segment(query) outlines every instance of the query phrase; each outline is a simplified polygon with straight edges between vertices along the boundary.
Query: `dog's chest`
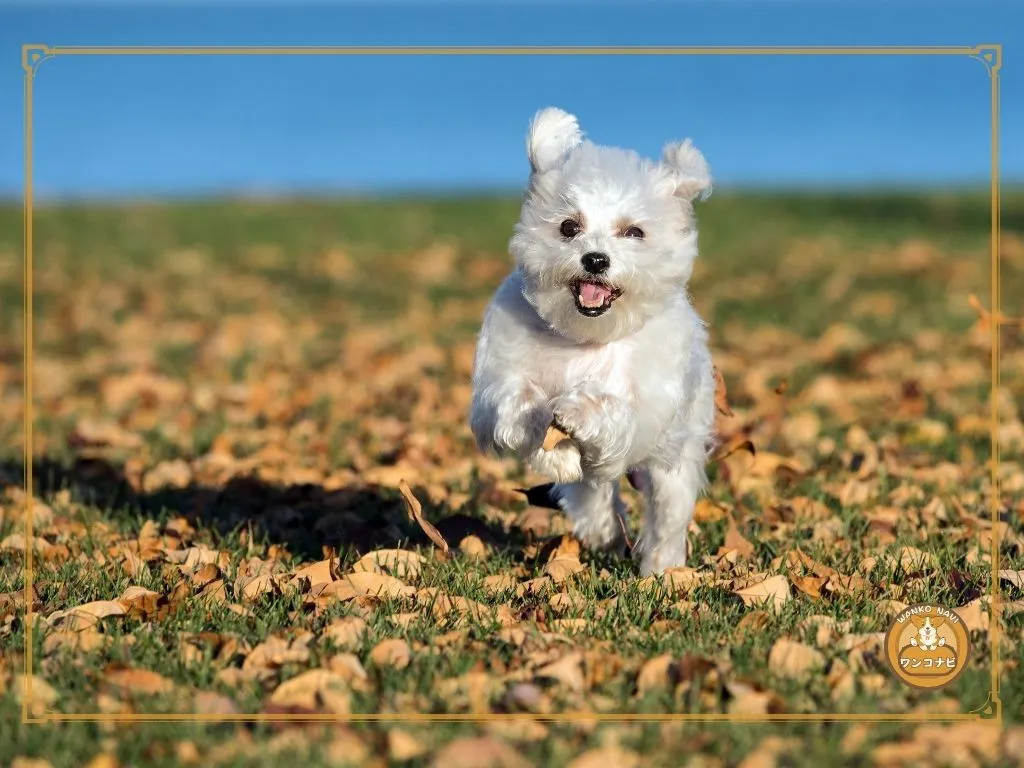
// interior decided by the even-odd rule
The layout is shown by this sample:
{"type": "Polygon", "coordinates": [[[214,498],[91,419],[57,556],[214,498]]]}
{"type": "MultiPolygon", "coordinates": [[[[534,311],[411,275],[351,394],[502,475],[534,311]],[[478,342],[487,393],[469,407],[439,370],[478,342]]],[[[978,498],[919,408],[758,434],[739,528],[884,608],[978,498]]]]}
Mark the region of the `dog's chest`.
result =
{"type": "Polygon", "coordinates": [[[537,377],[541,386],[553,396],[586,382],[600,383],[604,391],[627,398],[633,390],[632,376],[634,357],[634,350],[629,342],[616,342],[601,346],[552,350],[551,356],[539,356],[535,362],[537,377]]]}

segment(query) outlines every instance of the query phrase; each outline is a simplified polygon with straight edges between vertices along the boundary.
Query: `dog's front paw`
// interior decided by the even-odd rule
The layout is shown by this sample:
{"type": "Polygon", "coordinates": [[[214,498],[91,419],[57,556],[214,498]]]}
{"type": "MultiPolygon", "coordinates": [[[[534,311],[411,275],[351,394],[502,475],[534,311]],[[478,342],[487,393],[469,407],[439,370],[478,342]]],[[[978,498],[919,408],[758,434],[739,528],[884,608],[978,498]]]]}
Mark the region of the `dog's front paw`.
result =
{"type": "Polygon", "coordinates": [[[552,420],[551,410],[543,404],[529,404],[523,403],[504,410],[500,415],[495,427],[494,442],[499,453],[517,455],[525,458],[531,456],[541,448],[547,430],[552,420]]]}
{"type": "Polygon", "coordinates": [[[550,450],[537,449],[528,461],[529,467],[534,471],[549,478],[556,483],[565,484],[579,482],[583,476],[583,459],[578,446],[572,440],[563,440],[550,450]]]}
{"type": "Polygon", "coordinates": [[[596,395],[583,391],[574,391],[553,399],[551,406],[555,425],[578,442],[587,446],[600,444],[603,433],[602,416],[605,409],[605,396],[596,395]]]}
{"type": "Polygon", "coordinates": [[[631,424],[625,402],[612,395],[577,390],[556,398],[551,405],[555,425],[571,437],[581,450],[585,470],[590,474],[606,475],[617,477],[625,471],[625,459],[629,449],[631,424]]]}

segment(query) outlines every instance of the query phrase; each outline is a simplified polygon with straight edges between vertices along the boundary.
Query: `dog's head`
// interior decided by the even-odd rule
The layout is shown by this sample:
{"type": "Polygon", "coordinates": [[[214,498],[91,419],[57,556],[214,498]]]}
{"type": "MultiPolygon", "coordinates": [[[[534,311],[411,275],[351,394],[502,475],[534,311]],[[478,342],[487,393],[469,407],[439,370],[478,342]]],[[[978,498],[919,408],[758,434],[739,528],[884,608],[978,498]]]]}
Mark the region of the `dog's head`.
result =
{"type": "Polygon", "coordinates": [[[525,278],[525,296],[546,322],[562,335],[580,342],[608,341],[630,335],[679,296],[690,277],[698,245],[692,202],[711,193],[711,177],[706,161],[689,140],[666,145],[659,163],[644,159],[632,151],[596,145],[584,139],[575,117],[555,107],[538,111],[531,124],[526,145],[532,172],[519,219],[509,247],[525,278]]]}
{"type": "Polygon", "coordinates": [[[918,640],[920,644],[927,646],[931,646],[935,645],[938,638],[938,634],[937,629],[945,623],[945,619],[940,617],[921,616],[912,616],[911,623],[918,628],[918,640]]]}

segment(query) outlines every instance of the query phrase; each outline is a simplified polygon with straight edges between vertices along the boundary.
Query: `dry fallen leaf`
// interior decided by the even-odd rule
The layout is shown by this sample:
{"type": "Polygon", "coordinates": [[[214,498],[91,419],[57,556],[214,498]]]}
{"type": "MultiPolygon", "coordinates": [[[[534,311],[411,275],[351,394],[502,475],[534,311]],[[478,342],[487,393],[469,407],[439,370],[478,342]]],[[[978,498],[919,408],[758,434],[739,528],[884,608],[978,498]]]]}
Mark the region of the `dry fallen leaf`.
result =
{"type": "Polygon", "coordinates": [[[543,666],[536,671],[536,677],[540,679],[547,679],[556,681],[571,691],[580,693],[585,687],[585,678],[583,670],[583,655],[577,651],[566,655],[555,661],[543,666]]]}
{"type": "Polygon", "coordinates": [[[670,654],[662,654],[644,662],[637,673],[636,686],[638,696],[642,696],[653,690],[662,689],[671,689],[675,682],[677,662],[674,656],[670,654]]]}
{"type": "Polygon", "coordinates": [[[729,713],[739,715],[751,715],[778,714],[785,711],[784,704],[782,700],[777,694],[764,690],[757,686],[743,681],[734,680],[726,682],[726,689],[731,697],[728,706],[729,713]]]}
{"type": "Polygon", "coordinates": [[[639,768],[642,764],[641,756],[635,752],[613,745],[588,750],[567,763],[567,768],[609,768],[613,766],[617,768],[639,768]]]}
{"type": "Polygon", "coordinates": [[[117,617],[126,615],[127,611],[124,605],[118,601],[110,600],[102,600],[88,603],[63,611],[58,611],[50,615],[47,620],[50,626],[72,631],[83,631],[95,626],[107,617],[117,617]]]}
{"type": "Polygon", "coordinates": [[[571,437],[560,429],[552,425],[546,431],[542,447],[546,451],[551,451],[555,449],[557,445],[563,441],[571,441],[571,437]]]}
{"type": "Polygon", "coordinates": [[[715,403],[716,409],[720,415],[727,417],[735,416],[729,405],[726,386],[721,373],[717,366],[713,366],[713,370],[715,383],[715,403]]]}
{"type": "Polygon", "coordinates": [[[744,559],[752,557],[755,553],[755,549],[751,542],[744,537],[737,527],[735,521],[732,516],[728,517],[729,522],[726,533],[724,544],[724,550],[734,550],[740,558],[744,559]]]}
{"type": "Polygon", "coordinates": [[[58,691],[37,675],[28,676],[18,674],[13,677],[13,688],[15,697],[19,704],[27,703],[29,711],[34,717],[40,717],[47,713],[60,698],[58,691]]]}
{"type": "Polygon", "coordinates": [[[418,553],[409,550],[395,549],[385,549],[370,552],[365,555],[353,565],[353,571],[374,571],[387,573],[397,578],[414,580],[418,578],[425,558],[418,553]]]}
{"type": "Polygon", "coordinates": [[[797,678],[802,678],[815,671],[824,667],[825,660],[823,655],[815,649],[802,643],[785,638],[776,641],[769,653],[768,668],[774,674],[782,677],[797,678]]]}
{"type": "Polygon", "coordinates": [[[552,552],[548,561],[544,567],[544,572],[554,583],[559,584],[585,569],[579,558],[581,550],[580,542],[573,537],[568,535],[562,537],[558,545],[552,552]]]}
{"type": "Polygon", "coordinates": [[[388,755],[391,760],[397,762],[406,762],[421,756],[427,751],[425,746],[421,742],[408,732],[404,730],[393,728],[387,732],[387,745],[388,755]]]}
{"type": "Polygon", "coordinates": [[[321,640],[330,642],[336,647],[343,650],[351,650],[360,646],[367,632],[367,625],[364,619],[354,616],[349,616],[335,620],[324,629],[321,635],[321,640]]]}
{"type": "Polygon", "coordinates": [[[739,595],[746,606],[757,607],[765,606],[777,612],[785,603],[791,599],[791,592],[786,576],[776,575],[744,588],[735,590],[735,594],[739,595]]]}
{"type": "Polygon", "coordinates": [[[456,739],[448,743],[436,753],[430,765],[434,768],[532,768],[533,764],[522,756],[516,749],[501,741],[488,737],[473,737],[456,739]]]}
{"type": "Polygon", "coordinates": [[[422,516],[422,506],[405,481],[401,480],[399,484],[399,490],[405,501],[410,516],[420,527],[428,537],[433,542],[447,555],[450,549],[448,544],[435,527],[422,516]]]}
{"type": "Polygon", "coordinates": [[[369,658],[376,666],[388,666],[400,669],[407,667],[411,661],[412,655],[411,649],[406,641],[396,638],[381,641],[370,653],[369,658]]]}
{"type": "Polygon", "coordinates": [[[175,688],[173,681],[155,672],[146,669],[127,667],[119,665],[112,665],[104,671],[104,680],[110,685],[124,694],[158,695],[172,692],[175,688]]]}
{"type": "Polygon", "coordinates": [[[394,598],[409,597],[415,594],[416,590],[398,579],[383,573],[372,571],[357,571],[343,575],[340,579],[329,584],[319,594],[323,597],[332,597],[338,600],[345,601],[362,596],[374,596],[384,598],[394,598]]]}
{"type": "Polygon", "coordinates": [[[340,675],[332,671],[314,668],[284,682],[276,688],[270,698],[270,703],[284,707],[299,707],[313,711],[324,711],[336,714],[349,714],[351,707],[350,703],[351,697],[348,682],[340,675]]]}

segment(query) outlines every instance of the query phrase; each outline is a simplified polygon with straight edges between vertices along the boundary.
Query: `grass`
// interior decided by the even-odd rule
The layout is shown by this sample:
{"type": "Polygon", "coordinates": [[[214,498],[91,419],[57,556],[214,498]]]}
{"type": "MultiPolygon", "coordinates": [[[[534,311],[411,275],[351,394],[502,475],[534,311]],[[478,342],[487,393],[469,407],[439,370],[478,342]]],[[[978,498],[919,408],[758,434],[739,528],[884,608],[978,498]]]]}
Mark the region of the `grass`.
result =
{"type": "MultiPolygon", "coordinates": [[[[988,200],[974,195],[724,195],[700,208],[702,255],[690,289],[707,321],[734,415],[719,422],[725,441],[750,439],[757,449],[715,460],[709,497],[697,511],[692,568],[675,579],[641,579],[628,559],[577,550],[560,515],[527,505],[514,489],[543,480],[475,453],[466,424],[469,365],[480,313],[508,266],[504,248],[518,209],[514,199],[225,202],[41,208],[36,214],[34,451],[36,563],[32,668],[36,713],[518,713],[504,722],[271,724],[171,723],[25,725],[20,722],[25,639],[21,367],[20,210],[0,208],[0,490],[0,739],[5,757],[76,766],[97,756],[126,765],[273,765],[297,757],[309,765],[762,765],[906,765],[925,755],[962,764],[1009,765],[1018,759],[1024,696],[1020,684],[1024,556],[1020,512],[1024,347],[1016,297],[1024,294],[1024,197],[1005,196],[1004,233],[1001,425],[1003,645],[1002,716],[1017,736],[991,746],[983,726],[550,721],[558,713],[960,713],[984,707],[990,687],[991,453],[988,430],[990,345],[982,309],[989,299],[988,200]],[[876,643],[901,605],[933,601],[959,610],[972,630],[967,671],[938,693],[907,688],[890,673],[876,643]],[[442,554],[410,517],[397,485],[404,478],[453,552],[442,554]],[[743,591],[776,576],[787,590],[777,607],[743,598],[743,591]],[[109,613],[91,626],[60,612],[98,603],[109,613]],[[401,550],[400,563],[372,560],[379,550],[401,550]],[[778,658],[786,641],[799,644],[791,665],[778,658]]],[[[639,523],[635,496],[629,495],[633,534],[639,523]]]]}

